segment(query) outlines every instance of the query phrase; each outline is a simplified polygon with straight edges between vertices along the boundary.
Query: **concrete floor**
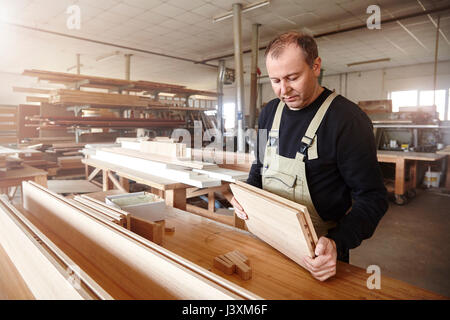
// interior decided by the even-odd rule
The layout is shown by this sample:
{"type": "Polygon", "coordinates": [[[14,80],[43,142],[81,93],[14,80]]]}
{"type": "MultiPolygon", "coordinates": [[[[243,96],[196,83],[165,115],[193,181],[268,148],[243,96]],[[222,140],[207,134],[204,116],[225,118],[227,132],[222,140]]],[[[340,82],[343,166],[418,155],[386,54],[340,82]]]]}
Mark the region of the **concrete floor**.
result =
{"type": "Polygon", "coordinates": [[[381,221],[373,237],[363,242],[360,247],[350,251],[350,263],[366,269],[369,265],[379,265],[382,275],[398,279],[419,287],[441,294],[450,298],[450,195],[444,195],[418,189],[416,197],[404,206],[398,206],[391,202],[387,212],[381,221]]]}

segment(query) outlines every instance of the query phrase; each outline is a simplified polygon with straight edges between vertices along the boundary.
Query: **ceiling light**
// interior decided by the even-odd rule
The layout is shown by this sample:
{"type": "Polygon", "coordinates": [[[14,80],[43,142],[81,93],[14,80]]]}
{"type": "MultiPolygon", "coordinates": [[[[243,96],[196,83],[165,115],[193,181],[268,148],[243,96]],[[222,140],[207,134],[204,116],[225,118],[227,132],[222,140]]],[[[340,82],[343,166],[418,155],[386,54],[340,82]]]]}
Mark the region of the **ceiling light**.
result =
{"type": "MultiPolygon", "coordinates": [[[[246,5],[247,6],[243,6],[242,10],[242,14],[243,13],[262,7],[270,4],[270,0],[263,0],[265,1],[261,1],[246,5]]],[[[232,17],[233,16],[233,12],[231,11],[229,11],[224,14],[219,15],[213,18],[213,23],[219,22],[232,17]]]]}
{"type": "Polygon", "coordinates": [[[391,60],[390,58],[383,58],[381,59],[371,60],[359,62],[356,62],[348,64],[346,65],[349,67],[357,65],[373,63],[382,62],[387,62],[391,60]]]}

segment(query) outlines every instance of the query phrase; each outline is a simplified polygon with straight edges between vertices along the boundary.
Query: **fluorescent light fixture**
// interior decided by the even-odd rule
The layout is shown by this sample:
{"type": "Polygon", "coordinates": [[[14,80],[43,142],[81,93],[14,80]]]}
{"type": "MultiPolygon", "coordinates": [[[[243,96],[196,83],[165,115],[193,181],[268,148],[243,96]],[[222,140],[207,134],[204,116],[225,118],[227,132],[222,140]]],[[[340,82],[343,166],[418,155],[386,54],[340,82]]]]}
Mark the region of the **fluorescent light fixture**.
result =
{"type": "Polygon", "coordinates": [[[114,52],[103,55],[96,58],[96,61],[99,62],[105,61],[110,59],[118,55],[120,55],[121,52],[119,51],[114,51],[114,52]]]}
{"type": "MultiPolygon", "coordinates": [[[[263,0],[265,1],[261,1],[246,5],[247,6],[243,6],[242,10],[242,14],[243,13],[262,7],[270,4],[270,0],[263,0]]],[[[219,15],[213,18],[213,23],[219,22],[232,17],[233,16],[233,12],[231,11],[229,11],[224,14],[219,15]]]]}
{"type": "Polygon", "coordinates": [[[382,62],[387,62],[391,60],[390,58],[381,58],[383,59],[370,60],[366,61],[356,62],[348,64],[346,65],[349,67],[357,65],[373,63],[382,62]]]}

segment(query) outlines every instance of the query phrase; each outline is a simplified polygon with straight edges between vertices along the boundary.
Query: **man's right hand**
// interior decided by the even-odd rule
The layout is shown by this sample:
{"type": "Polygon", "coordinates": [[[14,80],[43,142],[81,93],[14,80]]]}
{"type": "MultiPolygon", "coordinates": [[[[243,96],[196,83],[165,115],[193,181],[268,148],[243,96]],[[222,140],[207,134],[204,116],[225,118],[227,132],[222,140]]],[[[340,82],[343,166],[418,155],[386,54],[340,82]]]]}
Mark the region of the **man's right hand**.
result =
{"type": "Polygon", "coordinates": [[[248,216],[247,215],[242,207],[235,198],[234,196],[231,201],[231,203],[233,206],[235,210],[236,215],[240,218],[244,220],[248,220],[248,216]]]}

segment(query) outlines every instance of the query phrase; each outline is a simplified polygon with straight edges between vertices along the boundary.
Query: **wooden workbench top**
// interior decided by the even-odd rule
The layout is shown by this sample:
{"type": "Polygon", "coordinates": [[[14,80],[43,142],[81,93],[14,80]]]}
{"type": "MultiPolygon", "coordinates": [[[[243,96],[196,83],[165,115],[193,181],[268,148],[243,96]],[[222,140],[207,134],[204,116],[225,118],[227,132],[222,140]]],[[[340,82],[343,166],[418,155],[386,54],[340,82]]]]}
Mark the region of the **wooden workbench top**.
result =
{"type": "Polygon", "coordinates": [[[396,158],[400,157],[409,160],[435,161],[441,159],[445,156],[443,155],[434,153],[418,152],[412,152],[394,151],[382,150],[378,150],[377,153],[378,158],[383,157],[387,157],[396,158]]]}
{"type": "Polygon", "coordinates": [[[49,175],[47,174],[49,173],[44,170],[38,169],[27,165],[23,165],[23,168],[15,169],[10,170],[5,172],[4,174],[0,176],[0,180],[18,179],[25,178],[29,178],[37,176],[49,175]]]}
{"type": "MultiPolygon", "coordinates": [[[[337,275],[325,282],[321,282],[313,278],[308,272],[291,260],[264,242],[247,232],[227,225],[174,208],[166,207],[167,215],[166,226],[175,226],[175,232],[165,234],[162,246],[186,259],[227,279],[266,299],[441,299],[446,298],[441,296],[398,280],[382,276],[381,281],[381,290],[369,290],[366,285],[367,280],[370,275],[364,269],[344,263],[338,261],[337,275]],[[214,257],[236,249],[237,249],[249,257],[253,272],[252,280],[242,281],[237,275],[226,275],[212,266],[214,257]]],[[[90,196],[102,201],[109,191],[90,194],[90,196]]]]}

